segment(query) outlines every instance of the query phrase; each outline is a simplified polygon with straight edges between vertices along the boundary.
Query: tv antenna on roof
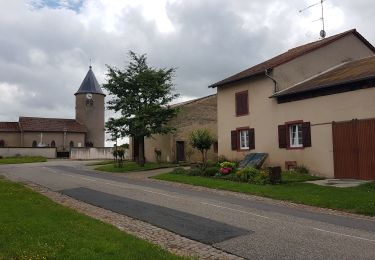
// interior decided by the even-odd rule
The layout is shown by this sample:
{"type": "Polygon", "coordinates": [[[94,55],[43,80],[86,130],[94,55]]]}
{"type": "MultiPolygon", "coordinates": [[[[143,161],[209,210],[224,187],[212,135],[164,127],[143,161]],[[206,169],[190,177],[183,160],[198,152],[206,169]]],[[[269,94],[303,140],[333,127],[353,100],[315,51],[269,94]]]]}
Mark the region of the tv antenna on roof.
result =
{"type": "Polygon", "coordinates": [[[301,13],[315,6],[320,4],[321,6],[321,17],[318,19],[313,21],[322,21],[322,30],[320,31],[320,35],[321,39],[324,39],[326,36],[325,26],[324,15],[324,11],[323,2],[327,1],[325,0],[321,0],[318,2],[308,6],[303,9],[299,10],[299,13],[301,13]]]}

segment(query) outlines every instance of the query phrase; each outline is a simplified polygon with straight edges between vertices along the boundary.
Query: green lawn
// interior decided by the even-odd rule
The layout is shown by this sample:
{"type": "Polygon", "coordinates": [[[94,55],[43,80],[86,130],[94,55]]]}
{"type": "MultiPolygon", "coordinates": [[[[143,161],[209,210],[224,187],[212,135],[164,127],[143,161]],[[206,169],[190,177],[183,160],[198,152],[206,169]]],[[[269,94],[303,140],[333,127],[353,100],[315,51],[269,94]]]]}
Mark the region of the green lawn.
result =
{"type": "Polygon", "coordinates": [[[108,172],[116,172],[123,173],[121,172],[139,171],[150,170],[162,168],[167,168],[176,166],[176,164],[164,163],[159,163],[161,164],[150,162],[145,163],[144,167],[140,167],[136,162],[133,162],[125,161],[122,167],[118,167],[118,166],[112,163],[112,164],[103,165],[96,168],[94,169],[96,170],[108,172]]]}
{"type": "Polygon", "coordinates": [[[89,166],[104,165],[113,164],[114,161],[112,160],[104,160],[102,161],[97,161],[88,163],[85,165],[89,166]]]}
{"type": "Polygon", "coordinates": [[[34,192],[20,184],[0,179],[0,259],[182,259],[158,247],[119,230],[114,227],[64,207],[39,194],[34,192]]]}
{"type": "Polygon", "coordinates": [[[191,176],[166,173],[153,177],[156,179],[183,183],[217,189],[227,190],[232,191],[256,195],[303,204],[341,210],[354,213],[375,216],[375,182],[366,183],[357,187],[347,188],[341,188],[322,186],[302,182],[315,177],[307,175],[287,173],[289,174],[283,174],[284,183],[277,185],[259,185],[236,182],[219,179],[197,176],[191,176]]]}
{"type": "Polygon", "coordinates": [[[1,158],[0,160],[0,164],[12,164],[29,163],[41,162],[45,162],[48,160],[44,157],[38,156],[20,156],[16,157],[11,157],[1,158]]]}

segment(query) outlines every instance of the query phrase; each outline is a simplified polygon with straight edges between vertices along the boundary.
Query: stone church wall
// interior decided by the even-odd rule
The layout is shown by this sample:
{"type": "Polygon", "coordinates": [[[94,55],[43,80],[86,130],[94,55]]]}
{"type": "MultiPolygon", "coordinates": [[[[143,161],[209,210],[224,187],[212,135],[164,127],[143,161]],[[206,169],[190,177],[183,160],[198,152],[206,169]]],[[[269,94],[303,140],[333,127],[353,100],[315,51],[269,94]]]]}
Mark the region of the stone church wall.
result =
{"type": "Polygon", "coordinates": [[[56,148],[14,148],[16,147],[10,148],[0,148],[0,156],[4,157],[21,156],[42,156],[46,158],[56,158],[56,148]]]}
{"type": "Polygon", "coordinates": [[[3,140],[4,142],[4,147],[20,147],[20,142],[21,138],[20,133],[16,132],[0,132],[0,140],[3,140]]]}

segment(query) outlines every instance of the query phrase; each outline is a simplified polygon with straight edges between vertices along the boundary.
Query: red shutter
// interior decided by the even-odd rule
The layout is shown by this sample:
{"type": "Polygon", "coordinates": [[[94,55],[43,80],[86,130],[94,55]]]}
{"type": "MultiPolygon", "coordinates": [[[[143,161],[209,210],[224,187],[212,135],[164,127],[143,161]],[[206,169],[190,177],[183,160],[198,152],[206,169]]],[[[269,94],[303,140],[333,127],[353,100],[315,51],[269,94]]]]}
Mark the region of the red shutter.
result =
{"type": "Polygon", "coordinates": [[[236,130],[232,130],[231,133],[231,149],[233,150],[237,150],[237,132],[236,130]]]}
{"type": "Polygon", "coordinates": [[[303,147],[311,147],[311,129],[310,122],[305,122],[303,123],[302,124],[302,139],[303,147]]]}
{"type": "Polygon", "coordinates": [[[240,92],[235,94],[236,112],[236,114],[237,116],[244,115],[248,114],[248,91],[243,91],[245,92],[240,92]]]}
{"type": "Polygon", "coordinates": [[[254,128],[250,128],[252,129],[249,129],[249,149],[251,150],[255,149],[255,132],[254,128]]]}
{"type": "Polygon", "coordinates": [[[287,137],[286,139],[287,130],[286,125],[279,125],[278,128],[278,134],[279,144],[279,148],[287,148],[287,137]]]}

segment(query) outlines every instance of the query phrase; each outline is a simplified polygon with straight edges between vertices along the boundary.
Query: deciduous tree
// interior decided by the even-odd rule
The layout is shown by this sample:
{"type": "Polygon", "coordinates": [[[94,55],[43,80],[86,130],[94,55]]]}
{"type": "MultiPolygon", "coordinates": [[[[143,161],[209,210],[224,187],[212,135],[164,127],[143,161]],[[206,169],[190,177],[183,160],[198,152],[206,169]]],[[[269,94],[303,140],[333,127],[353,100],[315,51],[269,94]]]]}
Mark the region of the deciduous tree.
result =
{"type": "Polygon", "coordinates": [[[137,55],[131,51],[129,52],[130,62],[123,70],[111,66],[107,66],[107,83],[102,86],[107,89],[112,99],[107,102],[108,108],[121,116],[109,119],[113,124],[119,128],[121,137],[129,136],[138,141],[139,149],[138,164],[144,166],[144,138],[156,134],[167,134],[172,132],[176,129],[165,124],[176,115],[177,109],[170,106],[171,101],[179,96],[174,92],[173,85],[173,81],[175,69],[155,68],[148,66],[146,55],[137,55]]]}

